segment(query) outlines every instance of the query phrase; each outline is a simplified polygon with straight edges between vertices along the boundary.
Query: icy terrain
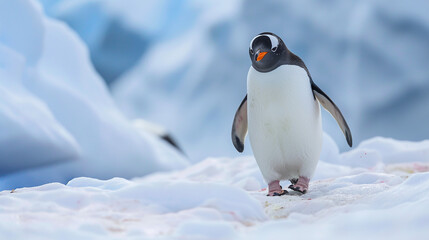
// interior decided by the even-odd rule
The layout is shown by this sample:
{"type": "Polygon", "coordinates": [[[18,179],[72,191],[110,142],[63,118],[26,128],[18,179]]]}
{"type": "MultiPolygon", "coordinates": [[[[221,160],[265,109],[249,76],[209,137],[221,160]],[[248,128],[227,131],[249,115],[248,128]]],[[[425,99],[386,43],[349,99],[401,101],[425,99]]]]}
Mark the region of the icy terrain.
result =
{"type": "Polygon", "coordinates": [[[325,128],[339,140],[334,142],[326,133],[320,162],[306,195],[294,193],[279,197],[267,197],[265,184],[253,157],[230,158],[234,150],[229,137],[233,114],[245,93],[245,78],[248,67],[247,43],[254,34],[267,30],[282,34],[290,48],[304,58],[317,82],[342,108],[358,141],[369,135],[386,133],[408,138],[427,138],[427,58],[429,21],[424,1],[416,1],[413,8],[403,7],[400,1],[367,1],[289,2],[273,5],[274,1],[211,1],[125,0],[121,1],[83,0],[41,0],[43,7],[34,0],[0,0],[0,190],[0,239],[271,239],[275,238],[354,239],[426,239],[429,233],[429,141],[408,142],[379,137],[362,142],[354,149],[340,154],[336,143],[346,144],[336,124],[330,117],[325,128]],[[173,130],[195,164],[191,166],[182,154],[144,129],[143,121],[125,117],[111,97],[105,82],[109,82],[122,110],[132,117],[146,117],[173,130]],[[267,11],[273,13],[261,18],[254,18],[267,11]],[[69,25],[51,18],[46,15],[64,20],[69,25]],[[119,42],[128,48],[117,50],[119,42]],[[93,63],[104,79],[93,69],[93,63]],[[226,157],[204,158],[209,155],[226,157]]]}
{"type": "Polygon", "coordinates": [[[163,141],[133,125],[117,108],[104,82],[92,67],[86,47],[76,34],[63,23],[46,17],[37,1],[13,0],[15,1],[0,0],[0,189],[38,185],[56,181],[65,183],[75,177],[84,176],[107,179],[117,176],[127,178],[141,176],[156,171],[179,169],[188,165],[188,161],[178,152],[163,141]]]}
{"type": "MultiPolygon", "coordinates": [[[[373,136],[385,136],[400,139],[418,140],[427,139],[429,135],[427,103],[429,99],[429,45],[427,40],[429,35],[429,1],[417,0],[411,4],[400,0],[320,1],[314,0],[306,1],[208,0],[204,1],[194,0],[175,1],[161,0],[78,0],[41,0],[47,14],[65,21],[78,33],[89,47],[92,60],[97,69],[111,85],[111,89],[122,110],[132,117],[143,117],[163,125],[172,131],[194,162],[210,156],[235,156],[235,150],[228,141],[233,115],[245,94],[246,86],[246,76],[250,63],[247,52],[250,39],[260,32],[271,31],[280,35],[291,50],[304,59],[316,83],[338,104],[348,121],[356,143],[373,136]]],[[[345,141],[334,120],[324,113],[324,129],[339,143],[342,150],[347,150],[345,141]]]]}
{"type": "MultiPolygon", "coordinates": [[[[309,193],[302,195],[293,192],[282,197],[267,197],[264,183],[253,157],[227,158],[210,158],[180,171],[155,174],[131,181],[120,178],[115,178],[105,181],[89,178],[75,178],[67,184],[52,183],[37,187],[0,192],[0,236],[5,239],[193,239],[274,239],[285,235],[290,238],[335,239],[426,239],[429,233],[427,226],[429,219],[429,141],[417,142],[405,142],[382,138],[371,139],[362,143],[357,149],[341,154],[332,139],[325,135],[325,143],[321,161],[310,185],[309,193]]],[[[284,181],[283,186],[287,187],[288,183],[284,181]]]]}

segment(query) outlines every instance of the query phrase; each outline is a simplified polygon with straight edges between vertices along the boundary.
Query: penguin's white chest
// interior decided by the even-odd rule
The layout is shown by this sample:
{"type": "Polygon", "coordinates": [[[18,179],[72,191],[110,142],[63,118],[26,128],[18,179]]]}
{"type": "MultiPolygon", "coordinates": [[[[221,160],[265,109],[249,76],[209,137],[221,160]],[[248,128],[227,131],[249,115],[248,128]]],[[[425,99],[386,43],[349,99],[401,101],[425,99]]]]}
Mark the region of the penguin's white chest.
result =
{"type": "Polygon", "coordinates": [[[247,80],[248,106],[248,129],[249,137],[255,158],[263,175],[267,182],[293,178],[300,176],[311,177],[317,165],[322,145],[322,132],[320,108],[318,103],[313,96],[309,79],[305,70],[299,66],[291,65],[283,65],[268,73],[257,72],[252,66],[249,71],[247,80]]]}

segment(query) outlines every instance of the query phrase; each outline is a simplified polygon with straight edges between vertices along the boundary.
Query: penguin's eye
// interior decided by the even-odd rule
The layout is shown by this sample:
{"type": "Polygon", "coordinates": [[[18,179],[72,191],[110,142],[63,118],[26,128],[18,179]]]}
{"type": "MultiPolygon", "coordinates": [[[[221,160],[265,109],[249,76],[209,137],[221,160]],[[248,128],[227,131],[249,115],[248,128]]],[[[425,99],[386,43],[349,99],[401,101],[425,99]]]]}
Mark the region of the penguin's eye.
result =
{"type": "Polygon", "coordinates": [[[252,48],[251,47],[249,50],[250,54],[252,54],[253,56],[254,52],[252,48]]]}
{"type": "Polygon", "coordinates": [[[273,46],[272,50],[271,48],[272,52],[276,52],[278,48],[276,45],[274,48],[273,46]]]}

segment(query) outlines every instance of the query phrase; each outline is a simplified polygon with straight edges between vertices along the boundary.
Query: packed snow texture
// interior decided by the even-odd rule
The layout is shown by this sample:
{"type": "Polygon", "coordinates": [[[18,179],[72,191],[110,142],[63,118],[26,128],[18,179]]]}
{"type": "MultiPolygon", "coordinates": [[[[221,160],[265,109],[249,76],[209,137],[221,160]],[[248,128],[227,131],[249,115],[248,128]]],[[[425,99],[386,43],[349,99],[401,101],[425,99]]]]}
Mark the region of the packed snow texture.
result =
{"type": "MultiPolygon", "coordinates": [[[[280,197],[266,197],[266,186],[253,157],[227,158],[210,158],[180,171],[153,174],[132,181],[119,178],[104,181],[91,178],[75,178],[67,184],[52,183],[37,187],[16,189],[12,192],[4,191],[0,193],[0,237],[7,239],[207,239],[274,239],[283,236],[293,239],[426,239],[429,233],[427,226],[429,219],[429,141],[417,142],[405,142],[382,138],[376,138],[365,141],[354,150],[341,154],[329,136],[325,135],[324,152],[307,194],[303,195],[294,192],[280,197]]],[[[288,182],[282,182],[283,187],[288,187],[288,182]]]]}
{"type": "MultiPolygon", "coordinates": [[[[250,40],[259,32],[272,31],[282,37],[289,48],[305,61],[315,81],[339,106],[350,125],[355,143],[374,136],[382,136],[421,141],[429,136],[427,103],[429,99],[429,46],[427,42],[429,34],[429,1],[417,0],[410,4],[401,0],[323,1],[274,1],[241,0],[209,1],[127,0],[123,1],[85,0],[40,0],[48,14],[66,22],[80,35],[90,48],[92,60],[100,73],[110,82],[114,81],[111,88],[122,110],[132,117],[143,117],[163,125],[172,131],[193,161],[199,161],[208,156],[233,156],[235,150],[230,143],[229,137],[233,116],[246,91],[246,76],[250,63],[247,53],[250,40]]],[[[346,143],[335,121],[324,111],[324,128],[336,141],[342,150],[346,150],[346,143]]]]}
{"type": "Polygon", "coordinates": [[[57,181],[64,183],[75,177],[84,176],[107,179],[117,176],[127,178],[141,176],[156,171],[178,169],[188,165],[187,160],[179,153],[154,135],[140,130],[118,110],[108,91],[104,82],[92,67],[87,49],[78,36],[63,23],[45,17],[38,2],[21,0],[12,1],[0,0],[0,176],[0,189],[37,185],[57,181]]]}

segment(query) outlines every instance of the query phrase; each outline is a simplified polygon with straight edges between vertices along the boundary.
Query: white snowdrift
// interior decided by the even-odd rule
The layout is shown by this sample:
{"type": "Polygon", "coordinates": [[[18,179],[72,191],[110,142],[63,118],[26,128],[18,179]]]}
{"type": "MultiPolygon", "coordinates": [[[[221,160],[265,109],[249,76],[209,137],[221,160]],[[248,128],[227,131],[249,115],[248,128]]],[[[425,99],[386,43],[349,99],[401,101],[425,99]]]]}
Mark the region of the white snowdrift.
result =
{"type": "Polygon", "coordinates": [[[156,171],[182,168],[188,164],[181,154],[154,136],[139,130],[119,112],[110,96],[104,83],[94,70],[89,60],[87,49],[76,35],[62,23],[46,18],[35,1],[18,0],[16,1],[0,1],[0,169],[0,174],[7,175],[0,178],[0,189],[38,185],[54,181],[65,182],[75,177],[88,176],[105,179],[117,176],[128,178],[144,175],[156,171]],[[11,174],[11,172],[37,166],[37,167],[11,174]]]}
{"type": "MultiPolygon", "coordinates": [[[[12,239],[125,239],[271,239],[284,237],[318,239],[425,239],[429,233],[427,226],[429,206],[429,159],[427,142],[411,143],[382,138],[375,138],[364,142],[355,151],[362,151],[369,146],[380,155],[390,154],[390,158],[374,163],[379,167],[351,167],[346,165],[366,161],[357,155],[349,156],[350,152],[337,156],[343,165],[322,161],[316,171],[316,176],[310,185],[310,191],[304,195],[293,193],[280,197],[267,197],[264,183],[253,157],[209,159],[180,171],[150,175],[133,181],[117,178],[105,181],[89,178],[75,178],[66,185],[53,183],[37,187],[17,189],[12,193],[6,191],[0,192],[0,238],[12,239]],[[401,162],[396,161],[400,155],[409,157],[401,162]]],[[[333,154],[338,147],[332,144],[327,150],[333,154]]]]}

